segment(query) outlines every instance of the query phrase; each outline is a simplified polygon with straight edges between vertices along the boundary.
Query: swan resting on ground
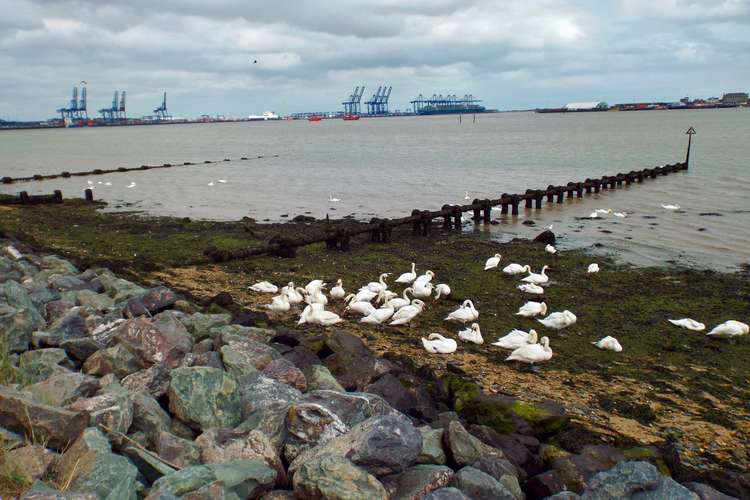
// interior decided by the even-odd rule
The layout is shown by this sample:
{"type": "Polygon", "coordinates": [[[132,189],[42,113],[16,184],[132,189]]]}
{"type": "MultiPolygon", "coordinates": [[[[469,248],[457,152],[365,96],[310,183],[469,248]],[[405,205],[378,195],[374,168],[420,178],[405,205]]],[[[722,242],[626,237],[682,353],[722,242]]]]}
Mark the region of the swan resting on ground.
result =
{"type": "Polygon", "coordinates": [[[440,283],[442,284],[438,284],[434,287],[435,293],[435,300],[437,300],[442,297],[446,297],[450,295],[451,291],[450,287],[446,284],[440,283]]]}
{"type": "Polygon", "coordinates": [[[531,271],[530,266],[526,265],[523,266],[519,264],[515,263],[511,263],[501,270],[506,274],[511,275],[515,275],[525,273],[530,273],[531,271]]]}
{"type": "Polygon", "coordinates": [[[268,309],[274,312],[286,312],[290,310],[290,304],[288,295],[284,294],[272,297],[272,303],[265,306],[268,309]]]}
{"type": "Polygon", "coordinates": [[[566,309],[565,311],[552,313],[543,319],[539,319],[538,321],[548,328],[559,330],[575,324],[578,318],[573,313],[566,309]]]}
{"type": "Polygon", "coordinates": [[[623,349],[621,345],[617,339],[611,336],[607,336],[596,342],[592,342],[593,345],[600,349],[605,350],[609,350],[615,352],[621,352],[623,349]]]}
{"type": "Polygon", "coordinates": [[[557,253],[557,249],[552,245],[551,244],[547,244],[545,248],[545,251],[548,253],[553,254],[553,255],[557,253]]]}
{"type": "Polygon", "coordinates": [[[530,329],[528,333],[518,329],[514,329],[506,335],[495,342],[491,344],[506,349],[513,350],[527,344],[533,344],[537,343],[537,333],[534,329],[530,329]]]}
{"type": "Polygon", "coordinates": [[[335,299],[343,299],[346,295],[346,293],[342,285],[342,280],[338,278],[336,286],[333,287],[330,292],[330,296],[335,299]]]}
{"type": "Polygon", "coordinates": [[[598,264],[597,263],[593,263],[589,265],[587,269],[587,273],[598,273],[600,270],[600,268],[598,264]]]}
{"type": "Polygon", "coordinates": [[[705,330],[705,324],[699,322],[695,320],[688,318],[685,318],[677,320],[669,319],[668,321],[674,325],[691,330],[696,331],[701,331],[705,330]]]}
{"type": "Polygon", "coordinates": [[[472,342],[476,344],[483,344],[484,342],[483,338],[481,334],[481,330],[478,323],[472,323],[471,327],[464,330],[459,331],[458,335],[460,339],[465,341],[472,342]]]}
{"type": "Polygon", "coordinates": [[[717,338],[731,338],[744,335],[750,333],[750,326],[744,323],[734,320],[729,320],[716,326],[709,332],[705,335],[717,338]]]}
{"type": "Polygon", "coordinates": [[[388,325],[395,326],[402,325],[410,323],[417,315],[421,313],[426,303],[418,299],[414,299],[410,305],[402,307],[393,315],[392,320],[388,325]]]}
{"type": "Polygon", "coordinates": [[[518,289],[526,293],[535,294],[539,295],[544,293],[544,289],[540,286],[532,283],[527,283],[525,284],[521,284],[517,286],[518,289]]]}
{"type": "Polygon", "coordinates": [[[311,323],[326,326],[336,324],[343,321],[337,314],[330,311],[325,311],[323,304],[317,303],[307,305],[301,315],[298,324],[311,323]]]}
{"type": "Polygon", "coordinates": [[[457,344],[455,340],[443,337],[441,334],[433,333],[428,336],[428,339],[422,338],[422,342],[426,352],[435,353],[447,354],[455,352],[457,348],[457,344]]]}
{"type": "Polygon", "coordinates": [[[256,292],[265,293],[278,293],[278,287],[267,281],[261,281],[249,286],[249,289],[256,292]]]}
{"type": "Polygon", "coordinates": [[[373,311],[368,315],[361,318],[360,322],[364,323],[377,324],[381,324],[385,322],[393,316],[395,309],[387,304],[382,307],[373,311]]]}
{"type": "Polygon", "coordinates": [[[465,323],[476,320],[479,316],[479,312],[474,308],[472,301],[467,299],[459,308],[451,312],[444,320],[447,321],[451,321],[465,323]]]}
{"type": "Polygon", "coordinates": [[[498,253],[497,252],[494,256],[487,259],[485,265],[484,270],[487,270],[495,268],[498,266],[502,256],[498,253]]]}
{"type": "Polygon", "coordinates": [[[530,301],[525,304],[521,306],[516,314],[517,315],[525,317],[533,317],[541,314],[542,315],[547,313],[547,307],[545,302],[539,302],[530,301]]]}
{"type": "Polygon", "coordinates": [[[517,348],[506,358],[506,361],[518,361],[532,365],[536,363],[547,361],[552,357],[553,353],[549,345],[549,338],[545,336],[541,338],[540,344],[527,344],[517,348]]]}
{"type": "Polygon", "coordinates": [[[546,275],[546,271],[550,266],[544,265],[540,273],[533,273],[529,270],[529,275],[521,280],[521,281],[529,283],[537,284],[538,285],[545,284],[549,282],[549,276],[546,275]]]}

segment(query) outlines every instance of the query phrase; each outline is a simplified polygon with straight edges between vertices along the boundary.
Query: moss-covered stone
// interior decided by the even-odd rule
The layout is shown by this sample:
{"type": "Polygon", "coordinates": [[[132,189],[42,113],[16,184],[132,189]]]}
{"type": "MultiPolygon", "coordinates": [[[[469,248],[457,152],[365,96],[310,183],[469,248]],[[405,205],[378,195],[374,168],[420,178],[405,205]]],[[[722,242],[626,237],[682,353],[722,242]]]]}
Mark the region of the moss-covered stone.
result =
{"type": "Polygon", "coordinates": [[[168,391],[170,410],[181,420],[199,425],[201,428],[218,427],[233,427],[239,424],[241,417],[240,396],[235,378],[222,370],[208,367],[181,367],[172,371],[170,385],[168,391]]]}

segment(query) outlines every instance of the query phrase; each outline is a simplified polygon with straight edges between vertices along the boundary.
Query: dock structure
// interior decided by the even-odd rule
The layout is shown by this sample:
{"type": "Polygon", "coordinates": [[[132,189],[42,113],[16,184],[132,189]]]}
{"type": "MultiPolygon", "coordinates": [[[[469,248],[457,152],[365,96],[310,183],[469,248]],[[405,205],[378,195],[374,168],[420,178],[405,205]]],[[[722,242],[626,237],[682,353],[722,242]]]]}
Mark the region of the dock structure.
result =
{"type": "Polygon", "coordinates": [[[111,106],[112,107],[100,109],[99,112],[102,116],[103,120],[107,122],[114,122],[126,119],[126,91],[119,92],[115,90],[111,106]]]}
{"type": "Polygon", "coordinates": [[[342,104],[344,107],[344,113],[347,115],[359,115],[361,110],[361,100],[366,86],[357,86],[354,90],[349,96],[342,104]]]}
{"type": "Polygon", "coordinates": [[[82,85],[80,93],[80,100],[79,96],[78,86],[73,87],[72,97],[69,103],[68,107],[59,108],[56,112],[60,113],[62,121],[69,120],[88,120],[87,107],[87,93],[85,85],[82,85]]]}
{"type": "Polygon", "coordinates": [[[432,97],[425,97],[421,94],[409,103],[413,106],[413,112],[420,115],[439,114],[466,113],[480,113],[487,110],[479,104],[483,100],[475,98],[472,94],[465,94],[461,99],[454,94],[448,94],[444,96],[441,94],[433,94],[432,97]]]}
{"type": "Polygon", "coordinates": [[[161,104],[158,108],[154,109],[153,111],[158,120],[168,120],[172,117],[168,114],[166,101],[167,95],[165,91],[163,95],[163,100],[161,104]]]}
{"type": "Polygon", "coordinates": [[[388,104],[392,89],[392,86],[386,88],[386,86],[380,86],[374,95],[373,94],[370,100],[365,102],[367,109],[367,113],[370,115],[385,115],[389,113],[388,104]]]}

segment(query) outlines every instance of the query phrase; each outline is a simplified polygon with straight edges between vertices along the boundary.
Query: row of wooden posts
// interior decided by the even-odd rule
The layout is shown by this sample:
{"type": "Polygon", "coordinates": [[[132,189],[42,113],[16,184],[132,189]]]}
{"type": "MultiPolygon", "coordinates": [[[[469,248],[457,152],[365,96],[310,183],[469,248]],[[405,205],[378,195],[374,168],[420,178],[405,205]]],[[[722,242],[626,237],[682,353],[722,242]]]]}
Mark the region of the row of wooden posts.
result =
{"type": "MultiPolygon", "coordinates": [[[[225,158],[222,160],[206,160],[199,162],[165,163],[161,165],[142,165],[138,167],[120,167],[112,169],[95,169],[88,171],[72,172],[64,171],[58,174],[36,174],[32,176],[20,177],[14,177],[5,176],[0,178],[0,182],[4,184],[11,184],[19,182],[41,181],[62,178],[89,176],[138,171],[186,166],[204,165],[236,161],[245,161],[265,158],[264,154],[252,157],[242,157],[238,159],[225,158]]],[[[276,154],[267,157],[278,157],[280,155],[276,154]]]]}
{"type": "Polygon", "coordinates": [[[570,182],[565,185],[549,185],[546,189],[536,190],[527,190],[521,194],[510,194],[504,193],[497,199],[474,200],[468,205],[444,205],[440,210],[432,211],[414,209],[410,216],[396,219],[372,219],[369,223],[343,229],[331,227],[323,234],[299,239],[283,238],[272,239],[267,246],[230,251],[213,248],[208,249],[203,253],[215,262],[221,262],[265,254],[274,254],[286,257],[293,257],[296,253],[296,248],[324,241],[329,249],[349,250],[353,236],[370,233],[372,242],[387,242],[391,240],[392,230],[397,227],[411,224],[415,235],[430,235],[433,229],[433,220],[442,218],[442,228],[446,230],[461,229],[463,213],[473,212],[473,221],[487,223],[491,222],[491,212],[493,207],[501,206],[501,214],[518,215],[522,202],[525,209],[542,209],[544,203],[564,203],[566,198],[582,198],[584,194],[597,193],[636,183],[688,169],[688,161],[593,179],[587,179],[582,182],[570,182]]]}

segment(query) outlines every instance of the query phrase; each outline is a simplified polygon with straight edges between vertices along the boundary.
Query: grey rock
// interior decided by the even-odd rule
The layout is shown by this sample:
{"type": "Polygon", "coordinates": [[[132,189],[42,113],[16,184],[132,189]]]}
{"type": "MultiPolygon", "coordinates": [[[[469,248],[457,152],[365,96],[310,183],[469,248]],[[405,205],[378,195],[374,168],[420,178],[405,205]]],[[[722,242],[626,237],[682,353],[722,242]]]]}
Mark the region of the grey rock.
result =
{"type": "Polygon", "coordinates": [[[130,459],[144,477],[151,483],[166,475],[174,472],[178,470],[170,466],[152,454],[140,448],[133,446],[125,446],[121,454],[130,459]]]}
{"type": "Polygon", "coordinates": [[[697,495],[700,500],[737,500],[736,497],[730,496],[720,492],[708,485],[697,482],[689,482],[682,485],[697,495]]]}
{"type": "Polygon", "coordinates": [[[230,343],[239,339],[245,339],[263,343],[267,343],[275,336],[276,332],[271,329],[244,326],[235,324],[228,325],[215,326],[210,329],[210,336],[216,339],[219,345],[225,345],[230,343]]]}
{"type": "Polygon", "coordinates": [[[79,270],[74,265],[68,261],[55,256],[44,256],[41,260],[41,268],[51,273],[76,275],[79,274],[79,270]]]}
{"type": "Polygon", "coordinates": [[[131,391],[145,390],[155,398],[159,398],[166,393],[169,386],[170,378],[170,371],[167,366],[161,363],[157,363],[146,369],[135,372],[128,375],[121,380],[121,385],[131,391]]]}
{"type": "Polygon", "coordinates": [[[104,312],[111,311],[115,305],[114,300],[107,295],[94,292],[90,290],[85,289],[75,292],[76,300],[76,305],[87,306],[97,311],[104,312]]]}
{"type": "Polygon", "coordinates": [[[228,347],[239,354],[245,361],[251,365],[257,370],[263,370],[267,365],[282,356],[276,350],[266,344],[238,335],[224,333],[217,341],[217,347],[220,347],[224,362],[228,366],[227,361],[224,355],[225,348],[228,347]]]}
{"type": "Polygon", "coordinates": [[[181,317],[181,320],[196,341],[204,340],[210,337],[210,333],[212,328],[224,326],[229,324],[231,320],[231,314],[211,314],[195,313],[189,316],[181,317]]]}
{"type": "Polygon", "coordinates": [[[84,363],[83,368],[84,372],[91,375],[102,376],[112,373],[119,379],[143,369],[144,365],[140,357],[138,356],[125,346],[121,344],[116,345],[96,352],[89,356],[84,363]]]}
{"type": "Polygon", "coordinates": [[[194,354],[195,357],[193,362],[193,366],[204,366],[211,367],[223,370],[226,370],[237,378],[243,375],[255,372],[255,368],[243,370],[231,369],[222,362],[222,357],[217,351],[211,351],[200,354],[194,354]]]}
{"type": "Polygon", "coordinates": [[[473,467],[467,466],[458,471],[452,481],[454,486],[471,498],[501,500],[516,500],[524,498],[522,492],[519,497],[516,492],[510,490],[491,476],[473,467]]]}
{"type": "Polygon", "coordinates": [[[546,498],[565,490],[566,486],[563,482],[558,472],[554,470],[549,470],[532,477],[527,480],[525,484],[525,490],[527,495],[531,498],[546,498]]]}
{"type": "Polygon", "coordinates": [[[78,399],[92,396],[99,388],[99,383],[96,378],[76,372],[60,372],[52,375],[44,381],[31,385],[28,389],[33,395],[36,400],[52,406],[64,406],[73,402],[78,399]]]}
{"type": "Polygon", "coordinates": [[[492,455],[482,457],[477,461],[472,464],[472,467],[489,475],[499,482],[505,487],[507,491],[513,494],[516,499],[523,499],[524,495],[520,486],[516,467],[508,460],[492,455]]]}
{"type": "Polygon", "coordinates": [[[102,425],[109,429],[125,434],[128,432],[133,420],[133,404],[126,394],[115,392],[104,392],[96,396],[84,399],[80,399],[69,405],[66,409],[79,412],[87,412],[90,416],[89,426],[95,427],[102,425]]]}
{"type": "Polygon", "coordinates": [[[150,289],[128,300],[123,310],[123,316],[127,318],[132,318],[144,315],[154,315],[173,306],[175,302],[179,299],[178,295],[170,289],[164,286],[160,286],[150,289]]]}
{"type": "Polygon", "coordinates": [[[580,493],[584,490],[590,480],[596,473],[607,470],[624,459],[623,453],[612,447],[601,445],[596,446],[586,445],[582,449],[580,454],[561,456],[553,459],[550,463],[551,468],[558,472],[563,483],[569,490],[580,493]]]}
{"type": "Polygon", "coordinates": [[[454,471],[448,467],[439,465],[417,465],[407,469],[400,473],[382,478],[382,482],[389,494],[390,500],[420,500],[429,492],[448,486],[454,476],[454,471]]]}
{"type": "Polygon", "coordinates": [[[655,500],[660,499],[681,500],[698,500],[698,495],[694,493],[670,478],[661,475],[655,466],[647,462],[639,461],[626,461],[618,464],[610,470],[599,473],[592,477],[587,488],[580,497],[586,500],[605,500],[625,498],[636,500],[655,500]]]}
{"type": "Polygon", "coordinates": [[[265,491],[270,491],[276,479],[276,472],[259,460],[240,460],[226,464],[214,464],[194,466],[166,475],[155,482],[152,487],[152,492],[159,491],[169,492],[177,496],[185,495],[218,481],[225,491],[237,495],[241,498],[255,498],[265,491]]]}
{"type": "Polygon", "coordinates": [[[6,305],[0,304],[0,331],[4,332],[7,345],[7,349],[11,352],[22,352],[28,350],[32,332],[45,327],[45,321],[35,308],[28,308],[16,309],[6,305]]]}
{"type": "Polygon", "coordinates": [[[320,444],[326,442],[347,432],[349,428],[335,413],[321,405],[312,403],[293,403],[289,408],[286,420],[287,424],[287,437],[285,441],[284,454],[287,462],[292,462],[299,454],[320,444]]]}
{"type": "Polygon", "coordinates": [[[195,343],[193,349],[193,354],[198,355],[207,353],[213,351],[214,347],[214,343],[212,339],[204,339],[195,343]]]}
{"type": "Polygon", "coordinates": [[[130,396],[130,400],[132,401],[133,415],[131,431],[139,431],[143,433],[151,445],[155,445],[162,431],[169,429],[171,424],[171,417],[159,404],[150,393],[143,390],[133,392],[130,396]]]}
{"type": "Polygon", "coordinates": [[[325,454],[305,462],[294,475],[293,483],[295,492],[298,498],[307,499],[346,500],[373,500],[377,499],[388,500],[388,495],[382,484],[374,477],[345,458],[335,455],[325,454]]]}
{"type": "Polygon", "coordinates": [[[242,409],[242,418],[247,419],[252,416],[255,412],[260,410],[277,409],[283,412],[285,416],[289,406],[292,402],[299,401],[302,397],[301,392],[292,387],[269,378],[259,373],[254,373],[242,377],[238,379],[242,409]]]}
{"type": "MultiPolygon", "coordinates": [[[[59,293],[50,289],[44,288],[44,292],[38,292],[42,294],[52,293],[57,294],[57,299],[45,302],[43,310],[44,312],[43,316],[46,318],[49,323],[53,323],[62,317],[71,309],[75,306],[74,302],[65,301],[60,299],[59,293]]],[[[32,299],[35,297],[32,293],[32,299]]],[[[40,313],[43,309],[39,309],[40,313]]]]}
{"type": "MultiPolygon", "coordinates": [[[[39,445],[29,445],[4,451],[4,459],[3,461],[6,474],[12,473],[25,478],[30,482],[40,478],[44,475],[50,465],[58,456],[58,454],[39,445]]],[[[5,443],[2,444],[5,449],[5,443]]]]}
{"type": "Polygon", "coordinates": [[[334,352],[324,360],[324,364],[337,379],[343,387],[349,390],[361,390],[368,385],[386,373],[399,371],[396,365],[387,360],[374,356],[358,337],[339,331],[326,339],[326,345],[334,352]]]}
{"type": "Polygon", "coordinates": [[[432,491],[425,496],[423,500],[473,500],[468,497],[462,492],[458,489],[454,487],[448,487],[432,491]]]}
{"type": "Polygon", "coordinates": [[[88,286],[84,281],[75,276],[60,274],[53,274],[48,279],[48,285],[53,288],[61,292],[70,291],[75,291],[84,289],[88,286]]]}
{"type": "Polygon", "coordinates": [[[182,468],[200,464],[200,449],[193,441],[181,438],[166,431],[160,431],[156,437],[154,447],[158,455],[167,462],[182,468]]]}
{"type": "Polygon", "coordinates": [[[36,309],[36,305],[30,296],[27,290],[17,282],[13,280],[10,280],[0,285],[0,303],[4,303],[14,309],[36,309]]]}
{"type": "Polygon", "coordinates": [[[226,428],[224,429],[209,429],[195,439],[195,443],[199,446],[201,453],[201,462],[206,463],[229,463],[237,460],[248,459],[259,459],[277,471],[281,478],[286,474],[281,459],[276,449],[265,434],[257,430],[246,432],[237,431],[233,429],[226,428]]]}
{"type": "Polygon", "coordinates": [[[306,393],[303,401],[319,404],[329,409],[341,418],[344,423],[350,427],[354,426],[374,416],[382,416],[397,413],[384,399],[379,396],[366,393],[352,392],[348,393],[329,390],[317,390],[306,393]]]}
{"type": "Polygon", "coordinates": [[[501,451],[491,447],[470,434],[458,421],[451,421],[448,425],[444,437],[444,443],[446,448],[449,452],[451,459],[460,466],[470,465],[484,457],[489,456],[494,456],[505,460],[505,457],[501,451]]]}
{"type": "MultiPolygon", "coordinates": [[[[239,351],[229,346],[223,346],[220,348],[221,362],[228,372],[237,378],[258,372],[253,363],[239,351]]],[[[209,363],[211,357],[207,356],[204,356],[209,363]]]]}
{"type": "Polygon", "coordinates": [[[117,277],[107,269],[98,273],[98,279],[101,284],[109,295],[118,303],[139,295],[145,292],[145,289],[131,282],[117,277]]]}
{"type": "Polygon", "coordinates": [[[312,365],[307,372],[307,380],[308,390],[330,390],[343,393],[345,390],[325,366],[321,365],[312,365]]]}
{"type": "Polygon", "coordinates": [[[64,350],[59,348],[43,348],[22,353],[19,358],[19,365],[21,366],[25,364],[38,363],[49,366],[59,365],[71,369],[75,368],[75,365],[64,350]]]}
{"type": "Polygon", "coordinates": [[[422,464],[433,464],[446,465],[446,455],[442,446],[444,431],[443,429],[433,429],[428,426],[424,426],[418,428],[422,436],[422,449],[417,459],[417,463],[422,464]]]}
{"type": "Polygon", "coordinates": [[[84,337],[78,338],[67,339],[60,342],[59,346],[71,356],[81,362],[85,362],[89,357],[98,351],[106,348],[105,344],[101,343],[90,337],[84,337]]]}

